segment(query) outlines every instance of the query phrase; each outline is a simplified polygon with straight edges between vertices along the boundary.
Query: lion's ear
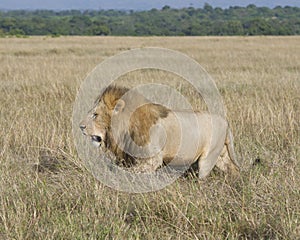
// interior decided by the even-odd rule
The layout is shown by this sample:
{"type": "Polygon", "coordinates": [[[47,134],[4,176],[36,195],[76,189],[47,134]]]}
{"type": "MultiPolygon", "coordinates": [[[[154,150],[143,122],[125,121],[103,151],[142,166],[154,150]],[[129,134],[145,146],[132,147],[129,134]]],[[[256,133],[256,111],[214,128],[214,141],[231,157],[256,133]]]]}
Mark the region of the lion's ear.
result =
{"type": "Polygon", "coordinates": [[[116,114],[122,112],[125,106],[125,101],[121,99],[120,98],[117,102],[116,106],[115,104],[114,113],[116,114]]]}

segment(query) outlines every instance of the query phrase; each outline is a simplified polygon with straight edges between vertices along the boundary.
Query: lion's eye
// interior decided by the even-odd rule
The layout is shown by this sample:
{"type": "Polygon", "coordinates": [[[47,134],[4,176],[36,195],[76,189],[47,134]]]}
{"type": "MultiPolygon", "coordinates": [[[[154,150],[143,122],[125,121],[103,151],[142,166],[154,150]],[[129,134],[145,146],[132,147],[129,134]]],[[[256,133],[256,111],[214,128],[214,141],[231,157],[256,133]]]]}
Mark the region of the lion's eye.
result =
{"type": "Polygon", "coordinates": [[[92,115],[92,119],[94,119],[99,115],[97,113],[93,113],[92,115]]]}

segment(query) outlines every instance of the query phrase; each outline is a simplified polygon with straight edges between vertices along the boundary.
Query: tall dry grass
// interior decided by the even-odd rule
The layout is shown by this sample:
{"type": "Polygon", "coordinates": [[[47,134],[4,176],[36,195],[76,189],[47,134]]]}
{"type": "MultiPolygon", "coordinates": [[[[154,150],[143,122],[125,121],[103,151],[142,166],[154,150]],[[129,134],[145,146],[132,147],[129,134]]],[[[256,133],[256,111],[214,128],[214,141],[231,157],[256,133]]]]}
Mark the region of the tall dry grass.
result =
{"type": "MultiPolygon", "coordinates": [[[[300,163],[299,140],[300,106],[299,102],[300,76],[300,37],[202,37],[139,38],[127,37],[64,37],[60,38],[34,37],[25,39],[6,38],[0,39],[0,107],[1,134],[0,139],[0,239],[187,239],[300,239],[300,163]],[[220,172],[214,172],[204,181],[199,182],[195,177],[182,178],[161,191],[147,194],[126,194],[110,189],[99,182],[86,170],[81,160],[77,157],[73,142],[71,128],[72,107],[78,88],[85,77],[100,61],[121,51],[146,46],[165,47],[181,51],[196,59],[213,76],[224,99],[229,120],[234,133],[237,154],[243,161],[243,170],[239,181],[229,182],[220,172]]],[[[137,75],[137,81],[143,76],[137,75]]]]}

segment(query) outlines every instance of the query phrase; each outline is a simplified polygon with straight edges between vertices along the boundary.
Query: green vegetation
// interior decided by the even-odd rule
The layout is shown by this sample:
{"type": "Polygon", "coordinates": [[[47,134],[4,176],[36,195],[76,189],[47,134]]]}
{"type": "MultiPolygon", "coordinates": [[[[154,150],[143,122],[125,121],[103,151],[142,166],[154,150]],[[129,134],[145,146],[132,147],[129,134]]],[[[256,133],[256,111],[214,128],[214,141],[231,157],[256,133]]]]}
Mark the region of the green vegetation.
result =
{"type": "Polygon", "coordinates": [[[192,7],[180,9],[173,9],[168,6],[163,7],[161,10],[155,9],[148,11],[142,11],[94,10],[81,11],[77,10],[60,11],[44,10],[29,11],[21,10],[0,12],[0,35],[50,35],[54,36],[65,35],[106,35],[159,36],[175,36],[232,35],[300,35],[300,8],[296,7],[276,7],[272,9],[265,7],[257,7],[252,4],[245,7],[231,7],[227,9],[215,8],[206,3],[203,8],[196,9],[192,7]]]}

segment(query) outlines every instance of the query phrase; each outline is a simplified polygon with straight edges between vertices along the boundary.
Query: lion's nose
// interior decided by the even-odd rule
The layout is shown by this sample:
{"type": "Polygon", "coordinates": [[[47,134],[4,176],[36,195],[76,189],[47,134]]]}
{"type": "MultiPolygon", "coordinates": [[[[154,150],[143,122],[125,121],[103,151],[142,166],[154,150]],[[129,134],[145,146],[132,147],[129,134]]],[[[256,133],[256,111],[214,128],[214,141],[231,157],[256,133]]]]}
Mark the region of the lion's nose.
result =
{"type": "Polygon", "coordinates": [[[86,129],[86,125],[83,125],[83,124],[79,126],[82,131],[85,129],[86,129]]]}

